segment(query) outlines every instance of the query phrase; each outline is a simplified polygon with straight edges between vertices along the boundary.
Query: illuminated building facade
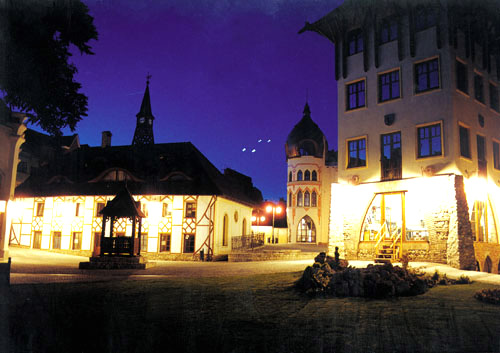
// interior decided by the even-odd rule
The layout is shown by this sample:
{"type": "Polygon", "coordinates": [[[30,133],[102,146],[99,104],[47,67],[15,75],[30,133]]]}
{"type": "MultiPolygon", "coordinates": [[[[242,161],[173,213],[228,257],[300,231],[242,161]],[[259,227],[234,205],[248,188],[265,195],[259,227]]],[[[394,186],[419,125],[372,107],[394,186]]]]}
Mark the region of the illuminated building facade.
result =
{"type": "Polygon", "coordinates": [[[455,267],[498,273],[500,268],[499,221],[497,211],[500,205],[500,114],[498,86],[500,77],[500,22],[496,1],[376,1],[346,0],[344,4],[314,23],[307,23],[301,31],[313,31],[325,37],[335,44],[335,73],[338,84],[338,183],[332,183],[329,252],[337,245],[345,257],[352,259],[400,258],[404,253],[411,260],[447,263],[455,267]]]}
{"type": "Polygon", "coordinates": [[[328,151],[328,143],[322,131],[312,119],[309,106],[306,102],[301,120],[297,123],[289,134],[285,146],[287,161],[287,208],[288,242],[296,243],[328,244],[328,239],[330,196],[331,184],[336,181],[337,168],[334,151],[328,151]]]}
{"type": "MultiPolygon", "coordinates": [[[[231,249],[231,237],[250,233],[252,208],[263,200],[260,191],[253,186],[251,178],[227,168],[222,174],[191,142],[154,144],[150,131],[152,117],[149,96],[149,88],[147,86],[140,112],[137,116],[137,124],[148,123],[148,128],[138,126],[131,146],[111,146],[111,133],[104,132],[101,147],[79,145],[67,150],[59,150],[46,166],[41,167],[16,189],[15,200],[7,206],[12,210],[9,222],[10,245],[58,251],[79,251],[83,253],[95,252],[95,242],[102,232],[102,215],[100,211],[126,186],[136,201],[140,201],[141,212],[146,216],[141,223],[141,254],[151,258],[176,259],[191,259],[203,252],[205,257],[228,254],[231,249]]],[[[114,223],[114,235],[126,237],[132,235],[132,221],[123,217],[114,223]]]]}

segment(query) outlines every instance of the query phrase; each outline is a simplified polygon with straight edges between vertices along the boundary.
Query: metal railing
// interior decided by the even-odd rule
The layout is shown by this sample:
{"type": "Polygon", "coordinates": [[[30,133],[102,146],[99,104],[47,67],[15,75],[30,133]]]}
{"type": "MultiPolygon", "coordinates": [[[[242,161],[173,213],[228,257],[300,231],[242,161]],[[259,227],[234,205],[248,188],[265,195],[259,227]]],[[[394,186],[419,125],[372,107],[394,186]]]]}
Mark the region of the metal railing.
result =
{"type": "Polygon", "coordinates": [[[232,250],[237,250],[250,249],[265,245],[264,244],[264,233],[253,233],[251,234],[231,237],[231,244],[232,250]]]}

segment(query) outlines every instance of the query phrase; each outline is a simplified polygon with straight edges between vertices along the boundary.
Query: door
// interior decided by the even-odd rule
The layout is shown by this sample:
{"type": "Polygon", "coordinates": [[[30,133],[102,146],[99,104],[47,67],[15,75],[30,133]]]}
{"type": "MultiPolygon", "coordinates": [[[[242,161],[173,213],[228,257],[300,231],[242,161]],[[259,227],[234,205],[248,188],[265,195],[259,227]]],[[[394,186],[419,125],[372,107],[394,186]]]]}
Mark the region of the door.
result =
{"type": "Polygon", "coordinates": [[[53,244],[52,248],[55,249],[60,249],[61,247],[61,232],[53,232],[53,244]]]}
{"type": "Polygon", "coordinates": [[[381,135],[381,181],[392,180],[401,179],[402,175],[401,136],[400,132],[393,133],[381,135]]]}
{"type": "Polygon", "coordinates": [[[34,231],[33,236],[33,248],[36,249],[40,249],[41,247],[41,240],[42,236],[41,231],[34,231]]]}
{"type": "Polygon", "coordinates": [[[486,158],[485,143],[485,139],[483,136],[477,135],[477,144],[478,166],[478,176],[481,177],[486,178],[487,174],[487,163],[486,158]]]}

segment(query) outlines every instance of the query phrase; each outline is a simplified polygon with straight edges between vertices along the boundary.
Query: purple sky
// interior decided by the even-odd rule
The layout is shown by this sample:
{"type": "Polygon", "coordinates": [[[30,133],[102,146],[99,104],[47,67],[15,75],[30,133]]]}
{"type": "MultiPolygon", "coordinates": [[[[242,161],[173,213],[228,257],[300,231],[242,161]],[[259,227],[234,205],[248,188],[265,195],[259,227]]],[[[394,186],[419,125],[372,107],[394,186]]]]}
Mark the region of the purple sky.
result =
{"type": "Polygon", "coordinates": [[[327,40],[314,33],[297,34],[306,21],[313,22],[336,7],[340,0],[261,0],[257,1],[201,0],[142,1],[130,0],[83,0],[89,7],[99,34],[99,40],[91,43],[95,56],[74,55],[72,59],[79,69],[77,78],[89,100],[89,116],[76,126],[82,144],[101,145],[101,131],[111,130],[113,146],[131,144],[148,71],[152,76],[150,86],[152,109],[155,119],[154,125],[155,143],[191,141],[218,169],[230,167],[251,177],[266,199],[275,200],[286,195],[286,161],[284,146],[288,134],[301,117],[307,93],[313,119],[327,136],[330,149],[336,149],[336,83],[334,77],[334,46],[327,40]]]}

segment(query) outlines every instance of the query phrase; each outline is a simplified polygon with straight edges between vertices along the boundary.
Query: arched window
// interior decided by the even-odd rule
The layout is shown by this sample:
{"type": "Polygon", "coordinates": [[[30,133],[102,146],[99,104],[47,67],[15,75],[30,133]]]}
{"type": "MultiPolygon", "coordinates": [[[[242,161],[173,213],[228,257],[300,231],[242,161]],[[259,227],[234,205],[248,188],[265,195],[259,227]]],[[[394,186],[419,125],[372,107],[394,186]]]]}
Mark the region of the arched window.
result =
{"type": "Polygon", "coordinates": [[[307,242],[312,243],[316,242],[316,231],[314,223],[310,217],[309,216],[305,216],[305,217],[301,219],[298,225],[297,238],[297,242],[307,242]]]}
{"type": "Polygon", "coordinates": [[[312,171],[312,179],[310,180],[314,181],[317,181],[317,173],[316,171],[312,171]]]}
{"type": "Polygon", "coordinates": [[[292,182],[292,172],[291,171],[289,172],[288,181],[291,182],[292,182]]]}
{"type": "Polygon", "coordinates": [[[300,190],[297,194],[297,207],[302,207],[303,205],[303,196],[301,191],[300,190]]]}
{"type": "Polygon", "coordinates": [[[292,207],[292,199],[293,197],[291,191],[288,195],[288,206],[291,207],[292,207]]]}
{"type": "Polygon", "coordinates": [[[223,218],[223,229],[222,244],[223,246],[227,246],[228,244],[228,217],[226,213],[223,218]]]}
{"type": "Polygon", "coordinates": [[[313,191],[311,195],[311,206],[313,207],[317,207],[317,195],[315,191],[313,191]]]}
{"type": "Polygon", "coordinates": [[[491,273],[492,271],[492,262],[490,257],[488,255],[485,260],[484,268],[484,272],[491,273]]]}
{"type": "Polygon", "coordinates": [[[302,181],[303,179],[303,173],[300,169],[297,174],[297,181],[302,181]]]}
{"type": "Polygon", "coordinates": [[[310,181],[310,171],[308,170],[306,170],[304,176],[304,180],[306,181],[310,181]]]}
{"type": "Polygon", "coordinates": [[[304,207],[310,207],[310,195],[309,191],[306,191],[304,194],[304,207]]]}
{"type": "Polygon", "coordinates": [[[247,223],[246,218],[244,218],[242,224],[242,235],[245,236],[246,234],[247,223]]]}

